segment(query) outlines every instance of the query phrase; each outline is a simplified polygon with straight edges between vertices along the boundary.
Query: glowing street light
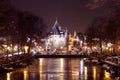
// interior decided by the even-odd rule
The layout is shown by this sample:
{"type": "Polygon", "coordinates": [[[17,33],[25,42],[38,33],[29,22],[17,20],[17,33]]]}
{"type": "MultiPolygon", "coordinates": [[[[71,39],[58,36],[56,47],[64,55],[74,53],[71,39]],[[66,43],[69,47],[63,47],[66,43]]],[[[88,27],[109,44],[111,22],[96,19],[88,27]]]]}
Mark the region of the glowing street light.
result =
{"type": "Polygon", "coordinates": [[[25,53],[28,53],[28,50],[29,46],[24,46],[25,53]]]}

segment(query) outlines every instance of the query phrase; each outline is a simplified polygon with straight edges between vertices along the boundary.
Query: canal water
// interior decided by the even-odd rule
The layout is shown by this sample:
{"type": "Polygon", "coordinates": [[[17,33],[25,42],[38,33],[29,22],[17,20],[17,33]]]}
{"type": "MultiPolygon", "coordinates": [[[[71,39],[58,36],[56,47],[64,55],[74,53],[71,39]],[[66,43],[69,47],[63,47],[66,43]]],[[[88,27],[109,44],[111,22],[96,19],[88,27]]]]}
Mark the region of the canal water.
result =
{"type": "Polygon", "coordinates": [[[118,77],[114,77],[109,74],[111,73],[109,73],[100,66],[99,65],[91,64],[92,63],[88,64],[85,63],[83,58],[39,58],[34,61],[32,65],[28,66],[25,68],[18,69],[12,72],[8,73],[0,74],[0,80],[120,80],[120,78],[118,77]]]}

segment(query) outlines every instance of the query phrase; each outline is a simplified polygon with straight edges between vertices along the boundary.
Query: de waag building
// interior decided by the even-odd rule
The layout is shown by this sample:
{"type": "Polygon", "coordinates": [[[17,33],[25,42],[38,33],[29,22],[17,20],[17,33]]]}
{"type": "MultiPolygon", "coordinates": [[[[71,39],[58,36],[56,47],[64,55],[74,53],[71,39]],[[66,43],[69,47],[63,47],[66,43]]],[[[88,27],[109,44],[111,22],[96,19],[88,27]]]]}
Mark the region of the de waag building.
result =
{"type": "Polygon", "coordinates": [[[63,49],[61,50],[66,49],[67,43],[68,34],[67,29],[65,30],[66,29],[62,29],[57,20],[56,20],[47,38],[46,39],[45,44],[45,48],[47,51],[52,50],[60,50],[63,49]]]}

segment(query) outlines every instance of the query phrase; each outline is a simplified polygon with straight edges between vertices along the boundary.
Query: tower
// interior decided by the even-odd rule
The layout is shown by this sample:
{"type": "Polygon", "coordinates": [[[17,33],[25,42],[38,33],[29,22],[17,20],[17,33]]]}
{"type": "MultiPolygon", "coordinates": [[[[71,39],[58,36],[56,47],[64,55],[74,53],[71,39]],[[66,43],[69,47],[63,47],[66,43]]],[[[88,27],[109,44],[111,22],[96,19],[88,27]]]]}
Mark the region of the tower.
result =
{"type": "Polygon", "coordinates": [[[67,40],[67,36],[68,38],[67,32],[68,34],[67,29],[65,30],[66,29],[62,29],[57,20],[56,20],[54,24],[50,33],[53,33],[49,35],[51,36],[48,37],[49,40],[46,40],[50,42],[49,43],[51,48],[49,49],[59,49],[57,50],[62,49],[65,47],[66,47],[67,43],[66,44],[67,40]]]}

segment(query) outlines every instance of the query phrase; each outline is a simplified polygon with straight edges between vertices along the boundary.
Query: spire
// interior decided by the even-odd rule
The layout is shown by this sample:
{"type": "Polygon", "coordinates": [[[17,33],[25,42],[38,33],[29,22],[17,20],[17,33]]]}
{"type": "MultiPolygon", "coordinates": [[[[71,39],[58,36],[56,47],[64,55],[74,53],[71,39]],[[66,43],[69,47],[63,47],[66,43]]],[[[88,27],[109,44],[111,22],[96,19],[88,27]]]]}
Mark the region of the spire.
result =
{"type": "Polygon", "coordinates": [[[75,38],[77,35],[75,30],[74,33],[73,37],[75,38]]]}
{"type": "Polygon", "coordinates": [[[54,34],[59,34],[61,30],[61,27],[58,22],[57,17],[56,20],[53,26],[52,30],[54,34]]]}
{"type": "Polygon", "coordinates": [[[55,26],[58,26],[58,21],[56,17],[56,20],[53,26],[53,29],[57,27],[55,26]]]}
{"type": "Polygon", "coordinates": [[[66,26],[65,36],[67,39],[68,33],[67,27],[66,26]]]}

